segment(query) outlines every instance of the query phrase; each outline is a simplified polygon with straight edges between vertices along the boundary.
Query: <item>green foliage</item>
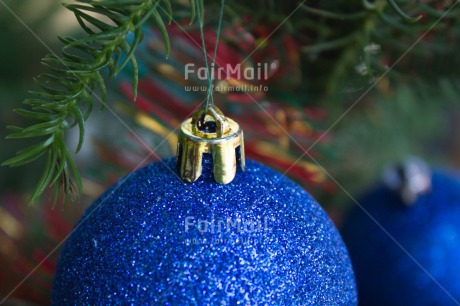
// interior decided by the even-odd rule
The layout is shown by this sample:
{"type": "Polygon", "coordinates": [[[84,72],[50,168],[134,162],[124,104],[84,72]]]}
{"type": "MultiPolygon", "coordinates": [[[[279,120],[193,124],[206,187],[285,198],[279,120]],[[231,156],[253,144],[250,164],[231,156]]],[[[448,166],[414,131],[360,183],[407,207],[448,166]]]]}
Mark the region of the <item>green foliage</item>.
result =
{"type": "Polygon", "coordinates": [[[310,64],[310,69],[304,73],[309,79],[309,89],[320,93],[335,94],[354,73],[354,69],[359,63],[360,58],[364,66],[362,82],[374,77],[375,67],[370,58],[370,53],[365,48],[375,42],[375,33],[381,28],[388,28],[389,26],[383,24],[390,20],[402,27],[409,28],[412,33],[417,29],[412,23],[419,21],[423,15],[415,14],[416,18],[409,16],[404,10],[408,8],[412,9],[417,8],[415,4],[405,4],[403,9],[393,0],[377,0],[370,2],[366,0],[345,2],[338,4],[324,1],[313,7],[304,4],[301,9],[311,17],[306,21],[300,22],[294,26],[300,30],[313,29],[314,34],[301,39],[307,40],[302,50],[305,56],[305,61],[310,64]]]}
{"type": "MultiPolygon", "coordinates": [[[[446,149],[442,144],[451,142],[452,134],[445,132],[451,129],[449,120],[454,120],[456,114],[451,111],[460,108],[460,81],[442,77],[432,87],[420,80],[411,81],[412,84],[396,85],[391,92],[383,93],[374,92],[364,101],[363,106],[350,112],[347,119],[340,123],[335,133],[333,142],[328,149],[334,155],[326,161],[329,165],[328,169],[335,178],[342,183],[346,190],[354,194],[359,194],[363,188],[369,186],[382,172],[384,166],[400,162],[410,155],[418,156],[431,164],[445,164],[445,158],[439,158],[446,149]]],[[[332,206],[350,203],[348,196],[342,193],[337,193],[326,201],[332,206]]]]}
{"type": "MultiPolygon", "coordinates": [[[[134,92],[137,90],[138,74],[137,62],[133,55],[136,48],[143,38],[142,25],[151,18],[160,30],[164,38],[166,53],[169,54],[169,41],[162,15],[166,15],[170,21],[173,15],[170,0],[155,1],[147,0],[119,0],[115,1],[95,0],[79,0],[74,4],[68,4],[64,6],[74,13],[80,25],[89,36],[79,39],[68,37],[58,37],[65,45],[62,50],[62,55],[50,54],[43,59],[42,63],[49,71],[38,76],[35,80],[39,90],[30,92],[31,96],[23,102],[29,108],[14,110],[19,114],[32,120],[36,123],[24,128],[13,126],[7,127],[14,132],[6,138],[35,138],[40,139],[37,144],[17,152],[16,156],[4,162],[3,165],[12,166],[20,166],[31,162],[45,155],[46,161],[43,174],[31,198],[31,204],[43,193],[48,186],[52,186],[56,200],[61,190],[66,195],[75,195],[82,187],[80,175],[64,141],[65,132],[74,127],[79,127],[79,139],[76,149],[76,153],[82,148],[85,132],[84,124],[93,109],[94,99],[98,100],[103,108],[106,102],[105,82],[101,74],[103,69],[108,68],[110,76],[114,76],[130,62],[133,72],[132,76],[134,92]],[[133,34],[132,43],[128,39],[128,34],[133,34]],[[100,98],[96,93],[100,92],[100,98]]],[[[190,0],[190,6],[195,8],[195,0],[190,0]]]]}
{"type": "MultiPolygon", "coordinates": [[[[38,139],[37,144],[18,152],[16,156],[6,161],[3,165],[18,166],[26,164],[46,156],[45,170],[30,200],[35,201],[48,186],[52,186],[56,195],[61,191],[69,196],[81,188],[80,176],[64,140],[67,130],[74,128],[79,128],[79,139],[75,152],[80,150],[84,140],[85,122],[90,115],[96,99],[103,108],[106,102],[105,82],[100,72],[107,70],[110,76],[115,76],[128,64],[132,66],[133,92],[137,92],[138,70],[134,52],[143,38],[142,25],[148,21],[156,25],[164,37],[166,55],[170,49],[168,36],[164,20],[172,20],[173,3],[175,13],[182,14],[185,10],[192,23],[197,15],[202,25],[205,4],[203,0],[189,0],[187,8],[187,0],[77,0],[75,4],[64,5],[74,13],[79,24],[89,35],[83,38],[59,37],[64,44],[61,56],[49,55],[42,60],[49,71],[37,77],[36,82],[39,90],[31,92],[31,98],[25,100],[26,109],[16,109],[17,113],[36,122],[26,128],[8,127],[14,132],[7,138],[29,138],[38,139]]],[[[276,1],[266,0],[248,1],[236,0],[225,5],[225,16],[236,22],[231,25],[243,25],[249,32],[263,24],[270,31],[276,29],[276,34],[259,38],[274,40],[290,35],[300,45],[302,78],[299,95],[310,95],[305,101],[312,101],[315,96],[326,106],[339,112],[348,105],[344,98],[344,90],[359,92],[368,87],[369,81],[385,72],[388,66],[387,62],[392,63],[416,41],[453,3],[448,1],[437,4],[390,0],[313,1],[276,1]],[[365,48],[376,44],[379,49],[375,54],[365,48]],[[364,66],[360,74],[354,70],[359,65],[364,66]]],[[[453,27],[447,31],[438,31],[435,39],[425,47],[411,51],[416,62],[424,62],[431,56],[433,50],[444,52],[452,61],[444,65],[431,64],[433,69],[458,67],[458,57],[452,55],[452,47],[445,44],[450,38],[445,33],[459,32],[456,20],[458,14],[445,17],[446,21],[440,27],[453,27]]],[[[211,13],[220,6],[221,0],[208,0],[206,10],[211,12],[206,20],[213,23],[217,15],[211,13]]],[[[387,76],[390,83],[410,79],[410,73],[405,76],[394,69],[387,76]]],[[[397,65],[404,67],[400,70],[413,72],[406,62],[397,65]]],[[[433,70],[426,69],[429,78],[433,70]]]]}
{"type": "MultiPolygon", "coordinates": [[[[261,25],[267,26],[270,30],[276,27],[277,31],[267,39],[273,41],[289,35],[294,38],[301,50],[302,89],[316,96],[335,95],[346,86],[351,76],[364,84],[374,77],[374,73],[377,68],[372,61],[370,52],[365,51],[367,46],[380,42],[375,34],[382,29],[392,29],[396,26],[407,30],[406,35],[417,33],[422,27],[435,21],[442,13],[442,9],[447,9],[448,4],[439,11],[432,6],[430,12],[425,8],[431,6],[425,3],[415,3],[411,1],[395,0],[380,0],[320,1],[316,0],[304,1],[238,1],[227,4],[228,15],[236,19],[243,15],[251,15],[251,21],[247,25],[249,31],[261,25]],[[355,67],[363,62],[365,69],[361,76],[356,73],[355,67]]],[[[385,39],[380,46],[384,47],[385,39]]],[[[386,38],[391,39],[391,35],[386,38]]]]}

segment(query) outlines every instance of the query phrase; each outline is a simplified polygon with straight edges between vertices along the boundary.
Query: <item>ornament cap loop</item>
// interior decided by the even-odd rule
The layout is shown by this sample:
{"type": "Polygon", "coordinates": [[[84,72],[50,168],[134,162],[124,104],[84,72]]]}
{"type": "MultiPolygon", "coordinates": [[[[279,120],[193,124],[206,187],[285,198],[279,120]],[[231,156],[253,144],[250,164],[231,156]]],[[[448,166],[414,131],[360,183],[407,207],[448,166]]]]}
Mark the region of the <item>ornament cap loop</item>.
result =
{"type": "Polygon", "coordinates": [[[201,134],[211,134],[202,132],[205,127],[206,120],[206,116],[210,116],[215,124],[215,132],[217,135],[217,137],[221,137],[230,131],[230,127],[226,117],[224,115],[221,110],[214,105],[212,105],[206,109],[202,108],[195,112],[192,117],[192,126],[195,133],[199,135],[206,136],[201,134]]]}
{"type": "Polygon", "coordinates": [[[199,178],[202,172],[202,164],[203,154],[208,153],[212,154],[214,178],[216,182],[223,184],[229,183],[235,178],[237,167],[237,162],[239,162],[243,171],[245,166],[243,131],[237,123],[224,115],[218,107],[212,105],[207,108],[202,108],[196,111],[191,117],[182,122],[179,134],[177,153],[177,163],[181,178],[186,181],[193,183],[199,178]]]}

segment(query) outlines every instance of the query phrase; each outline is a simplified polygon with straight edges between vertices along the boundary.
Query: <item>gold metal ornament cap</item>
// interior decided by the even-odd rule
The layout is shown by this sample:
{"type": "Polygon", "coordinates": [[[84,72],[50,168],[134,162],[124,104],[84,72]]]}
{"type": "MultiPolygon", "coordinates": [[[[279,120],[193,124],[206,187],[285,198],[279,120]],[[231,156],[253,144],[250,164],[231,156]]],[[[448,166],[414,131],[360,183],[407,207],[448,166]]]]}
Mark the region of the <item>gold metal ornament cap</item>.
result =
{"type": "Polygon", "coordinates": [[[214,104],[206,108],[202,108],[195,112],[192,117],[185,120],[181,125],[178,139],[177,154],[177,163],[180,173],[181,178],[186,181],[193,183],[199,178],[202,172],[202,159],[204,153],[212,153],[214,178],[216,182],[223,184],[230,183],[234,178],[236,174],[237,162],[239,162],[243,171],[245,167],[243,132],[238,124],[230,118],[225,117],[221,111],[214,104]],[[239,147],[239,154],[236,153],[239,147]]]}

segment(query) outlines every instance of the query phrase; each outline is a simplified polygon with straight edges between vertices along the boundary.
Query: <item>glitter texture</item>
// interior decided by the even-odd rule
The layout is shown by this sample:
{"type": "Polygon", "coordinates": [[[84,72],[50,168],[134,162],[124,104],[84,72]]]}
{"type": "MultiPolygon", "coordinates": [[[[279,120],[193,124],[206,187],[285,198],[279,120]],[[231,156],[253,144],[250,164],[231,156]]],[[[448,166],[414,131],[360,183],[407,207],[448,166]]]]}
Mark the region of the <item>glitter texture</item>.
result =
{"type": "Polygon", "coordinates": [[[344,226],[343,237],[349,249],[357,279],[360,305],[415,305],[419,306],[430,305],[458,305],[460,298],[460,182],[441,173],[435,173],[432,177],[432,191],[418,199],[412,207],[405,206],[396,194],[382,186],[376,188],[360,201],[365,208],[425,270],[420,267],[359,208],[352,213],[344,226]],[[440,284],[448,293],[439,286],[440,284]]]}
{"type": "Polygon", "coordinates": [[[111,188],[87,210],[62,250],[54,281],[52,301],[55,305],[79,304],[92,305],[106,304],[147,305],[357,305],[357,298],[354,277],[349,257],[343,242],[332,222],[312,197],[293,182],[275,171],[247,159],[247,170],[243,173],[239,168],[235,179],[228,185],[217,184],[212,180],[211,162],[208,156],[204,160],[203,175],[193,184],[181,182],[170,170],[176,171],[174,158],[152,164],[130,175],[111,188]]]}

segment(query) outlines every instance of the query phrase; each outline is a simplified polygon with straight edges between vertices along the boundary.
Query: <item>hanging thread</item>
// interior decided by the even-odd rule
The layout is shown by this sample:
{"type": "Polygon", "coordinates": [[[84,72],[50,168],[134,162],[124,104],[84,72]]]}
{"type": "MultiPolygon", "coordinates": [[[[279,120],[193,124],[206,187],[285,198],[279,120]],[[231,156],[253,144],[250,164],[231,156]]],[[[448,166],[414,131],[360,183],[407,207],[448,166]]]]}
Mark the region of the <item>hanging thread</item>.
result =
{"type": "Polygon", "coordinates": [[[203,22],[204,18],[204,8],[203,1],[197,1],[197,10],[199,17],[199,24],[202,46],[207,74],[207,78],[208,84],[207,92],[205,109],[207,110],[210,105],[214,105],[213,94],[214,70],[217,53],[219,40],[220,36],[225,2],[225,0],[221,0],[221,5],[217,30],[216,35],[216,39],[212,61],[210,66],[208,63],[208,58],[204,34],[204,26],[203,22]]]}

